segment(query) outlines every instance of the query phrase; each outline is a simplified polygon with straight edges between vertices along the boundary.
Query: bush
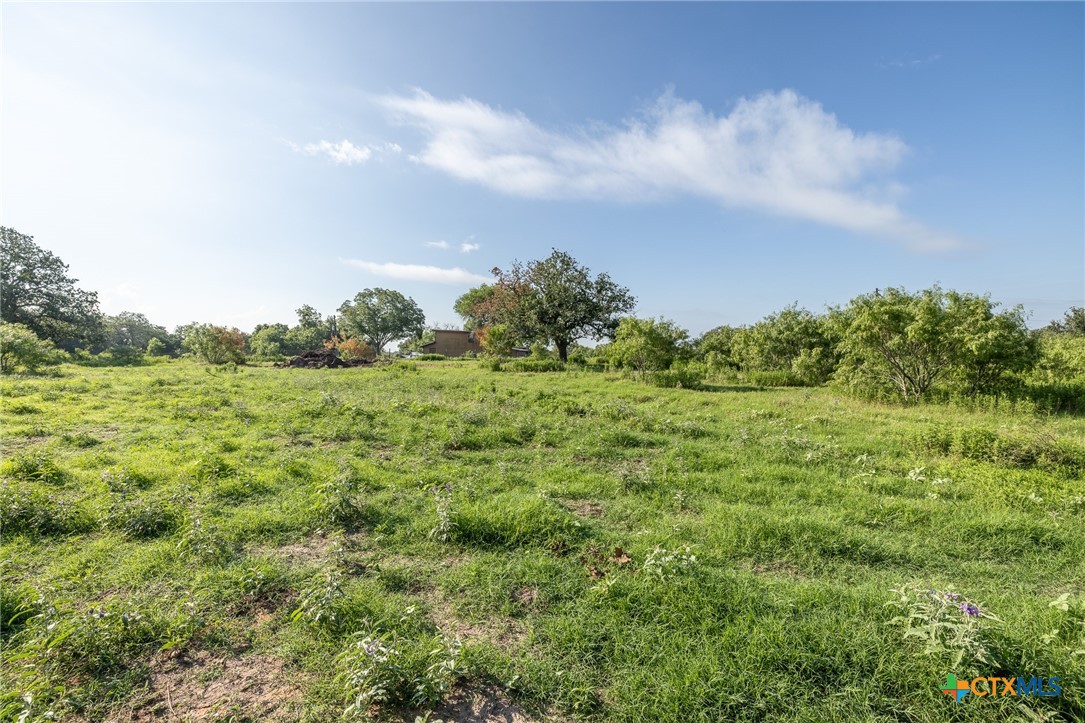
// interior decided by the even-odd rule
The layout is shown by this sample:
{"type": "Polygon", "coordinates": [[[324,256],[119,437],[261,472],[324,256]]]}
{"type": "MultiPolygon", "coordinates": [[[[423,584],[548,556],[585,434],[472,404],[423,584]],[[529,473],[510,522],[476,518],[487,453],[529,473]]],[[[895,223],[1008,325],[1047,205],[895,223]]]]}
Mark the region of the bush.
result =
{"type": "Polygon", "coordinates": [[[969,459],[990,462],[1021,469],[1036,468],[1063,471],[1072,474],[1079,474],[1085,467],[1085,448],[1070,442],[1041,435],[1031,436],[1004,433],[982,427],[959,427],[934,426],[918,434],[916,444],[920,449],[941,454],[950,454],[969,459]]]}
{"type": "Polygon", "coordinates": [[[228,328],[205,324],[194,324],[184,328],[183,345],[192,354],[210,364],[223,364],[227,363],[242,364],[244,359],[245,335],[236,328],[228,328]]]}
{"type": "Polygon", "coordinates": [[[113,346],[107,353],[112,366],[136,366],[142,363],[144,354],[142,350],[138,348],[130,346],[113,346]]]}
{"type": "Polygon", "coordinates": [[[52,342],[38,338],[26,325],[18,324],[0,323],[0,373],[12,373],[18,371],[35,372],[43,366],[59,364],[63,358],[63,353],[56,349],[52,342]]]}
{"type": "Polygon", "coordinates": [[[443,361],[447,359],[446,355],[434,353],[428,354],[423,354],[415,358],[420,361],[443,361]]]}
{"type": "Polygon", "coordinates": [[[517,359],[503,365],[504,371],[519,372],[561,372],[566,370],[565,364],[555,359],[517,359]]]}
{"type": "Polygon", "coordinates": [[[683,351],[689,334],[673,322],[663,319],[640,319],[628,317],[621,320],[615,334],[615,341],[609,346],[608,355],[614,364],[641,372],[665,370],[670,367],[683,351]]]}
{"type": "Polygon", "coordinates": [[[748,373],[749,381],[756,386],[767,387],[797,387],[806,386],[806,381],[801,377],[793,372],[785,371],[758,371],[748,373]]]}
{"type": "Polygon", "coordinates": [[[147,343],[146,354],[153,357],[166,355],[167,351],[167,347],[165,343],[156,337],[152,337],[147,343]]]}
{"type": "Polygon", "coordinates": [[[323,348],[337,351],[340,357],[347,360],[364,359],[375,359],[376,355],[371,347],[359,338],[341,338],[337,335],[323,342],[323,348]]]}

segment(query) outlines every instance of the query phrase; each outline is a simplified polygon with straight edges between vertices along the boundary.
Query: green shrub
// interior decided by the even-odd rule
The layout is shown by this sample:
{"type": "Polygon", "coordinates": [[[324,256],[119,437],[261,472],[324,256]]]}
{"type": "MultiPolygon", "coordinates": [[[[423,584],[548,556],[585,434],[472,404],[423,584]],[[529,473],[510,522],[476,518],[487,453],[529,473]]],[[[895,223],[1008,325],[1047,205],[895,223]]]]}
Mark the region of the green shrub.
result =
{"type": "Polygon", "coordinates": [[[67,499],[51,494],[46,494],[38,490],[2,483],[0,487],[0,534],[36,533],[41,535],[66,534],[86,529],[91,525],[91,521],[80,508],[67,499]]]}
{"type": "Polygon", "coordinates": [[[153,357],[166,355],[167,351],[167,345],[162,341],[156,337],[152,337],[147,343],[146,354],[153,357]]]}
{"type": "Polygon", "coordinates": [[[952,428],[941,426],[935,426],[921,432],[916,437],[916,444],[920,449],[941,454],[950,454],[969,459],[984,461],[1017,468],[1061,469],[1073,475],[1085,469],[1085,448],[1067,441],[1043,435],[1030,436],[1004,433],[985,428],[975,427],[952,428]]]}
{"type": "Polygon", "coordinates": [[[561,372],[566,370],[565,364],[558,360],[554,359],[517,359],[503,365],[504,371],[519,372],[561,372]]]}
{"type": "Polygon", "coordinates": [[[447,359],[446,355],[435,353],[429,353],[427,354],[423,354],[415,358],[420,361],[443,361],[447,359]]]}
{"type": "Polygon", "coordinates": [[[209,364],[222,364],[227,363],[240,364],[244,363],[245,335],[236,328],[228,328],[205,324],[193,324],[183,328],[183,346],[190,353],[209,364]]]}
{"type": "Polygon", "coordinates": [[[56,349],[52,342],[38,338],[29,328],[21,324],[0,323],[0,373],[11,373],[19,371],[36,372],[43,366],[59,364],[63,358],[63,352],[56,349]]]}
{"type": "Polygon", "coordinates": [[[108,358],[110,365],[115,366],[135,366],[141,364],[144,359],[144,354],[142,350],[138,348],[130,346],[115,346],[110,348],[106,354],[100,356],[108,358]]]}
{"type": "Polygon", "coordinates": [[[806,386],[806,383],[802,377],[790,371],[757,371],[748,373],[749,381],[756,386],[767,387],[799,387],[806,386]]]}
{"type": "Polygon", "coordinates": [[[99,520],[102,525],[118,531],[131,539],[150,539],[172,532],[180,526],[181,515],[174,505],[141,497],[130,497],[123,495],[109,507],[107,514],[99,520]]]}

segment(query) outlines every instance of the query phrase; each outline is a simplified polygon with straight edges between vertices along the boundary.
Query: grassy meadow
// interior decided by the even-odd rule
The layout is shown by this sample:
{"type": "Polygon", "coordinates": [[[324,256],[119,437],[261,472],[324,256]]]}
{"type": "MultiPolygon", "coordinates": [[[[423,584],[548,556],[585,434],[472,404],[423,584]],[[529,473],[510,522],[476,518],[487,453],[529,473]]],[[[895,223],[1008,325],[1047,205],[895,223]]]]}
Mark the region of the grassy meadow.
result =
{"type": "Polygon", "coordinates": [[[217,367],[179,361],[130,368],[60,367],[57,374],[0,379],[3,651],[0,720],[144,721],[158,719],[224,721],[438,720],[699,721],[1085,721],[1085,421],[1074,417],[982,412],[932,405],[907,408],[856,401],[833,390],[709,386],[704,389],[657,389],[611,373],[490,371],[476,362],[400,362],[384,367],[335,370],[217,367]],[[947,676],[1058,676],[1062,695],[948,698],[938,690],[947,676]],[[907,630],[897,618],[910,602],[946,625],[907,630]]]}

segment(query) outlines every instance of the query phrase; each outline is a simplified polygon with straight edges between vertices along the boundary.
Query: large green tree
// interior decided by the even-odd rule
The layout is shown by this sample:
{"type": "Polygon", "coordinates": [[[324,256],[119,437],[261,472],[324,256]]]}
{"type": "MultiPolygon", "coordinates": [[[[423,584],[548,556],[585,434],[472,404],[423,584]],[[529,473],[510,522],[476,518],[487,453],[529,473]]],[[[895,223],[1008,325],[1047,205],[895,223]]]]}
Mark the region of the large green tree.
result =
{"type": "Polygon", "coordinates": [[[379,354],[387,344],[395,340],[421,335],[425,324],[425,316],[415,301],[397,291],[374,287],[358,293],[353,300],[344,302],[339,308],[339,327],[349,336],[362,338],[379,354]]]}
{"type": "Polygon", "coordinates": [[[892,388],[906,401],[918,401],[938,382],[954,382],[970,394],[998,392],[1010,372],[1029,370],[1037,360],[1036,338],[1026,329],[1023,311],[1019,307],[999,312],[989,297],[943,290],[937,286],[915,293],[893,288],[857,297],[845,309],[829,314],[840,340],[839,349],[843,354],[840,377],[854,387],[867,391],[892,388]]]}
{"type": "Polygon", "coordinates": [[[973,396],[983,393],[1000,393],[1014,373],[1032,369],[1040,358],[1039,334],[1030,331],[1027,326],[1023,307],[1019,306],[997,312],[997,305],[989,297],[947,291],[947,300],[955,328],[954,335],[957,342],[957,377],[964,391],[973,396]]]}
{"type": "Polygon", "coordinates": [[[106,348],[129,347],[141,350],[145,350],[151,339],[156,338],[163,343],[165,351],[172,352],[178,347],[179,341],[163,327],[150,322],[144,314],[124,311],[116,315],[103,317],[103,324],[104,344],[106,348]]]}
{"type": "Polygon", "coordinates": [[[77,280],[68,276],[68,266],[58,257],[34,243],[33,238],[8,227],[0,227],[0,320],[7,323],[22,324],[41,338],[49,340],[68,350],[89,345],[101,339],[102,328],[96,293],[79,289],[76,285],[77,280]]]}
{"type": "Polygon", "coordinates": [[[581,265],[569,254],[555,249],[549,257],[524,264],[516,261],[508,271],[494,270],[500,290],[510,295],[513,301],[503,313],[507,318],[503,319],[518,338],[525,341],[553,342],[562,361],[567,361],[569,344],[586,337],[595,339],[612,338],[621,316],[633,310],[636,302],[628,289],[613,282],[608,274],[602,273],[593,278],[589,269],[581,265]]]}

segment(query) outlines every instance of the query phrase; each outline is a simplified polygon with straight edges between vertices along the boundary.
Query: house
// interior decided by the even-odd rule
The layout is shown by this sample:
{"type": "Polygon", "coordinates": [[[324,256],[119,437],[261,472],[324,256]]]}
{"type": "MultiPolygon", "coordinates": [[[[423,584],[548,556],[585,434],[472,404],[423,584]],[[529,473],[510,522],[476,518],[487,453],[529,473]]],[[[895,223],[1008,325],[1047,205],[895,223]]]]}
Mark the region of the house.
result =
{"type": "MultiPolygon", "coordinates": [[[[436,329],[434,341],[424,344],[420,347],[422,354],[441,354],[448,357],[460,357],[469,352],[477,355],[482,353],[482,347],[473,331],[449,330],[436,329]]],[[[509,356],[518,357],[526,357],[530,353],[528,349],[514,348],[509,356]]]]}

